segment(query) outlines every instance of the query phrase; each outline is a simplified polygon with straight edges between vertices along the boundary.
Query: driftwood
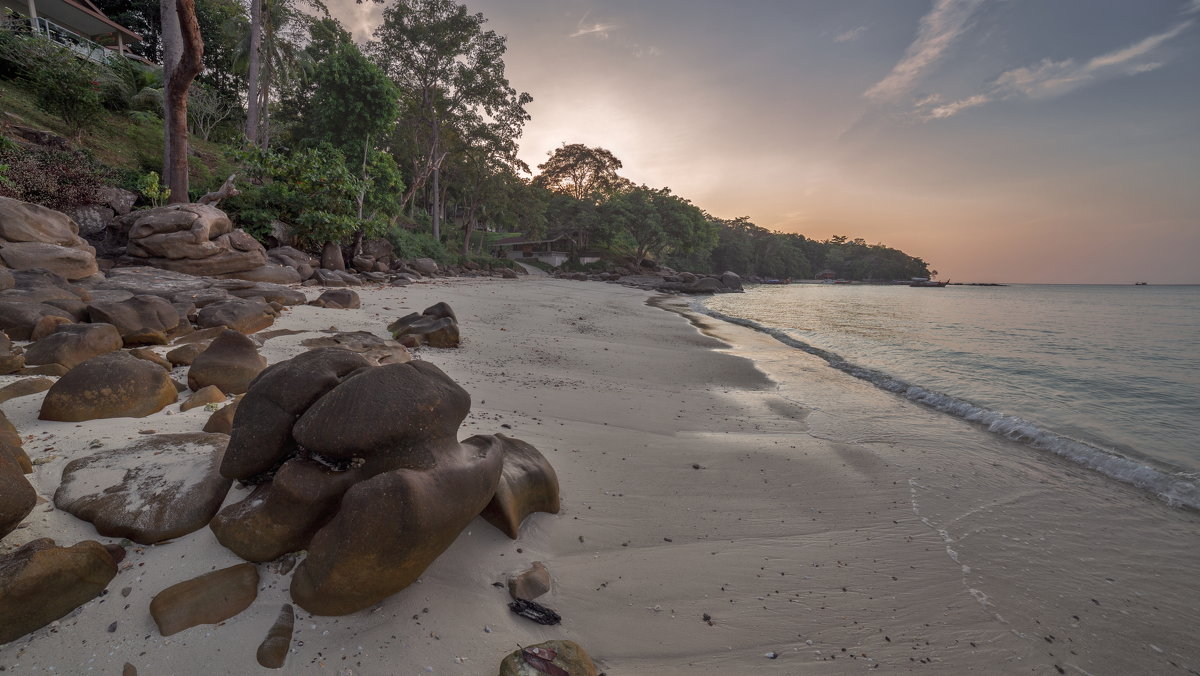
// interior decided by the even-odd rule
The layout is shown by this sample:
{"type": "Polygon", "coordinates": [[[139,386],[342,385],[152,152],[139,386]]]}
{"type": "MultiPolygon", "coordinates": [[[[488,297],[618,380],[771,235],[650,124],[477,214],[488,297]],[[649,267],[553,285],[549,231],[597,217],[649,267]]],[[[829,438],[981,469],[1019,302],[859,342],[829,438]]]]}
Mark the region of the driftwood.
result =
{"type": "Polygon", "coordinates": [[[229,176],[218,190],[206,194],[197,200],[199,204],[216,206],[223,199],[239,195],[240,191],[236,189],[234,182],[236,174],[229,176]]]}

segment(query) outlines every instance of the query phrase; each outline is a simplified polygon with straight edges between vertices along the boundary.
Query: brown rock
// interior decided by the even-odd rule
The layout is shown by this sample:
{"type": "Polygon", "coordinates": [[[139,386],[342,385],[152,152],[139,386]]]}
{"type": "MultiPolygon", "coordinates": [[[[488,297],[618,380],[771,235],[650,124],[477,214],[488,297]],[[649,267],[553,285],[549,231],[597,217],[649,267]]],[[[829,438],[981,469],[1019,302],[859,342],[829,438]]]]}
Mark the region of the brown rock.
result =
{"type": "Polygon", "coordinates": [[[167,301],[160,297],[152,295],[138,295],[126,300],[117,302],[95,302],[88,305],[90,321],[96,323],[101,322],[114,325],[119,332],[126,346],[153,344],[161,345],[168,343],[168,335],[180,325],[180,316],[177,310],[167,301]]]}
{"type": "Polygon", "coordinates": [[[155,596],[150,605],[150,612],[163,636],[169,636],[200,624],[215,624],[235,616],[250,605],[256,599],[259,576],[253,563],[244,563],[203,575],[167,588],[155,596]]]}
{"type": "Polygon", "coordinates": [[[345,265],[343,256],[340,247],[335,243],[330,242],[325,244],[322,251],[321,262],[321,268],[328,270],[345,270],[345,265]]]}
{"type": "Polygon", "coordinates": [[[373,364],[383,365],[411,361],[411,356],[407,348],[397,341],[385,339],[365,331],[357,332],[336,332],[329,335],[303,340],[301,344],[310,348],[337,347],[361,354],[373,364]]]}
{"type": "Polygon", "coordinates": [[[583,648],[571,641],[563,640],[552,640],[517,650],[507,656],[501,663],[499,676],[544,676],[548,672],[533,665],[530,660],[523,656],[523,652],[533,650],[544,655],[553,654],[554,658],[547,661],[571,676],[597,676],[597,669],[593,661],[583,648]]]}
{"type": "Polygon", "coordinates": [[[17,464],[23,474],[31,473],[33,467],[31,462],[24,450],[22,440],[19,434],[2,410],[0,410],[0,461],[7,457],[17,464]]]}
{"type": "Polygon", "coordinates": [[[259,375],[238,406],[229,446],[221,470],[223,475],[235,479],[247,479],[269,470],[296,452],[296,443],[292,436],[292,428],[297,418],[317,399],[338,385],[353,372],[370,366],[366,359],[349,351],[333,348],[325,348],[303,353],[293,358],[270,366],[259,375]]]}
{"type": "Polygon", "coordinates": [[[47,393],[41,407],[39,419],[73,422],[102,418],[147,416],[176,401],[177,393],[167,373],[157,366],[123,352],[114,352],[90,359],[77,366],[57,381],[47,393]]]}
{"type": "Polygon", "coordinates": [[[213,206],[196,204],[176,204],[157,208],[134,212],[118,220],[118,229],[127,229],[129,241],[127,249],[128,255],[145,260],[148,264],[171,271],[200,276],[213,276],[254,269],[266,264],[265,249],[242,231],[234,230],[227,215],[213,206]]]}
{"type": "MultiPolygon", "coordinates": [[[[24,365],[23,350],[19,347],[13,345],[11,339],[4,333],[0,331],[0,375],[6,375],[20,370],[24,365]]],[[[1,267],[0,271],[4,271],[1,267]]]]}
{"type": "Polygon", "coordinates": [[[81,239],[78,246],[72,247],[42,242],[0,242],[0,258],[8,267],[20,270],[35,268],[44,268],[59,274],[72,281],[89,277],[99,272],[95,256],[95,249],[81,239]]]}
{"type": "Polygon", "coordinates": [[[70,462],[64,469],[61,483],[54,496],[54,502],[59,508],[95,525],[97,532],[108,537],[126,538],[142,544],[151,544],[182,536],[204,527],[220,507],[232,482],[219,474],[220,463],[228,438],[222,434],[190,433],[153,435],[138,440],[125,448],[99,452],[70,462]]]}
{"type": "Polygon", "coordinates": [[[121,349],[122,339],[116,327],[109,324],[97,323],[95,324],[63,324],[57,327],[55,331],[27,347],[25,354],[26,365],[59,364],[69,369],[94,357],[121,349]]]}
{"type": "Polygon", "coordinates": [[[167,371],[170,371],[173,367],[172,363],[149,348],[144,347],[140,348],[134,348],[130,350],[131,355],[157,365],[167,371]]]}
{"type": "Polygon", "coordinates": [[[248,299],[234,298],[229,300],[217,302],[206,306],[199,311],[197,323],[200,328],[210,328],[222,326],[247,334],[267,328],[274,322],[276,312],[262,299],[248,299]]]}
{"type": "Polygon", "coordinates": [[[64,375],[70,370],[61,364],[54,363],[34,366],[28,366],[22,369],[19,374],[25,376],[39,375],[40,376],[54,376],[58,377],[64,375]]]}
{"type": "Polygon", "coordinates": [[[353,290],[346,288],[340,288],[326,290],[316,299],[308,304],[331,309],[356,309],[361,307],[361,302],[358,294],[353,290]]]}
{"type": "MultiPolygon", "coordinates": [[[[479,445],[470,443],[443,448],[435,468],[423,470],[402,469],[386,472],[354,485],[344,496],[336,516],[311,539],[308,556],[298,566],[292,579],[291,592],[294,602],[315,615],[343,615],[362,610],[407,587],[441,554],[484,506],[492,494],[501,469],[502,452],[498,444],[479,445]]],[[[360,380],[361,374],[333,391],[360,380]]],[[[391,367],[378,367],[366,373],[391,367]]]]}
{"type": "Polygon", "coordinates": [[[294,610],[290,604],[284,604],[276,621],[257,650],[257,661],[263,668],[277,669],[283,667],[289,650],[294,626],[294,610]]]}
{"type": "Polygon", "coordinates": [[[414,347],[424,344],[434,347],[448,348],[460,346],[460,334],[456,316],[448,304],[440,302],[427,308],[420,314],[412,313],[397,320],[387,327],[396,340],[409,347],[414,347]]]}
{"type": "Polygon", "coordinates": [[[251,382],[267,365],[267,359],[258,353],[257,346],[252,340],[243,334],[233,330],[226,330],[195,358],[188,372],[188,386],[195,392],[209,385],[216,385],[223,393],[238,394],[246,392],[251,382]]]}
{"type": "Polygon", "coordinates": [[[530,514],[537,512],[557,513],[560,509],[559,486],[555,471],[543,455],[533,445],[498,434],[493,436],[504,448],[504,464],[501,478],[496,488],[495,494],[481,514],[485,519],[513,539],[517,539],[522,521],[530,514]]]}
{"type": "Polygon", "coordinates": [[[37,494],[24,475],[24,471],[12,454],[0,451],[0,539],[12,532],[32,510],[37,500],[37,494]]]}
{"type": "Polygon", "coordinates": [[[33,330],[41,319],[48,315],[63,317],[69,321],[74,321],[74,317],[68,312],[60,308],[44,303],[36,303],[13,301],[0,301],[0,331],[4,331],[11,340],[29,340],[33,330]]]}
{"type": "Polygon", "coordinates": [[[0,389],[0,403],[23,396],[27,396],[48,390],[55,382],[48,378],[22,378],[5,386],[0,389]]]}
{"type": "MultiPolygon", "coordinates": [[[[209,346],[210,342],[202,342],[198,343],[186,343],[166,353],[166,360],[173,366],[188,366],[192,364],[197,356],[205,350],[209,346]]],[[[222,331],[225,329],[220,327],[222,331]]]]}
{"type": "Polygon", "coordinates": [[[186,399],[180,406],[181,412],[209,404],[222,403],[226,401],[226,396],[216,385],[208,385],[197,391],[186,399]]]}
{"type": "Polygon", "coordinates": [[[38,341],[54,332],[60,325],[73,323],[72,320],[63,317],[52,315],[47,315],[38,320],[31,331],[30,340],[34,341],[38,341]]]}
{"type": "Polygon", "coordinates": [[[542,562],[534,561],[530,569],[509,577],[507,583],[510,596],[514,599],[533,600],[550,591],[551,587],[551,576],[542,562]]]}
{"type": "Polygon", "coordinates": [[[232,433],[232,425],[238,404],[244,395],[238,395],[232,402],[224,406],[212,414],[208,419],[203,428],[203,432],[230,434],[232,433]]]}
{"type": "Polygon", "coordinates": [[[45,538],[32,541],[0,558],[0,644],[10,642],[63,616],[100,594],[117,572],[116,564],[103,545],[94,541],[85,541],[68,548],[56,546],[53,540],[45,538]]]}

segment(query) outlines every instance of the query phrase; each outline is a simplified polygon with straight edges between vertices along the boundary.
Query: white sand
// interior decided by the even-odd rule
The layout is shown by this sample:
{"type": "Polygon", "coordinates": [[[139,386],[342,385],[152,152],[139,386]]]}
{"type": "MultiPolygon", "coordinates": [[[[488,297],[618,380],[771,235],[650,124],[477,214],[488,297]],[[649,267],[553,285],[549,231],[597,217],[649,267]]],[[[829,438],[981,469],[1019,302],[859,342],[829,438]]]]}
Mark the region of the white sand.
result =
{"type": "MultiPolygon", "coordinates": [[[[615,285],[547,279],[487,280],[436,281],[403,288],[360,289],[361,311],[293,307],[271,328],[367,330],[382,336],[391,319],[445,300],[459,316],[465,342],[459,350],[419,350],[471,392],[474,407],[459,435],[501,432],[528,441],[547,455],[561,479],[563,510],[529,519],[515,543],[478,518],[416,584],[369,610],[341,618],[312,617],[297,607],[296,633],[284,673],[423,674],[495,674],[502,656],[519,646],[564,637],[582,644],[608,674],[837,674],[869,670],[1000,673],[1106,673],[1165,672],[1171,660],[1195,669],[1200,649],[1186,622],[1155,621],[1150,610],[1112,595],[1087,603],[1106,582],[1070,588],[1081,552],[1042,565],[1060,575],[1041,605],[1016,604],[1007,618],[989,596],[1052,579],[1042,571],[982,584],[958,554],[972,545],[958,529],[967,511],[947,515],[958,485],[1019,473],[1024,456],[1002,472],[986,459],[987,434],[882,393],[744,329],[691,318],[740,347],[732,351],[678,314],[647,305],[649,294],[615,285]],[[539,600],[563,614],[563,625],[543,628],[508,612],[506,590],[492,586],[538,559],[554,576],[554,590],[539,600]],[[927,431],[897,440],[873,412],[925,416],[927,431]],[[782,389],[745,357],[770,372],[802,377],[804,389],[782,389]],[[1086,625],[1103,614],[1110,626],[1129,626],[1128,637],[1086,625]]],[[[105,595],[58,622],[0,648],[0,665],[15,673],[118,673],[127,661],[144,674],[270,674],[255,663],[255,650],[287,600],[287,578],[263,564],[261,592],[251,608],[220,626],[200,626],[163,639],[147,612],[152,595],[171,584],[238,562],[206,529],[169,543],[132,549],[105,595]]],[[[73,424],[37,421],[41,393],[3,404],[38,466],[33,481],[41,497],[52,497],[65,462],[88,453],[90,440],[119,445],[149,428],[160,433],[198,431],[210,413],[202,408],[179,414],[177,405],[150,417],[73,424]]],[[[21,528],[0,542],[0,553],[43,535],[65,544],[97,537],[93,528],[42,503],[21,528]]],[[[1176,515],[1166,527],[1179,537],[1171,572],[1182,581],[1195,559],[1196,519],[1176,515]]],[[[1175,598],[1159,589],[1139,590],[1138,601],[1172,617],[1194,617],[1194,582],[1175,598]]],[[[1075,478],[1115,510],[1144,499],[1083,476],[1075,478]]],[[[273,362],[300,353],[305,334],[271,338],[262,351],[273,362]]],[[[1045,527],[1022,519],[1013,532],[1045,527]]],[[[235,487],[230,503],[247,495],[235,487]]],[[[984,511],[1005,511],[999,500],[984,511]]]]}

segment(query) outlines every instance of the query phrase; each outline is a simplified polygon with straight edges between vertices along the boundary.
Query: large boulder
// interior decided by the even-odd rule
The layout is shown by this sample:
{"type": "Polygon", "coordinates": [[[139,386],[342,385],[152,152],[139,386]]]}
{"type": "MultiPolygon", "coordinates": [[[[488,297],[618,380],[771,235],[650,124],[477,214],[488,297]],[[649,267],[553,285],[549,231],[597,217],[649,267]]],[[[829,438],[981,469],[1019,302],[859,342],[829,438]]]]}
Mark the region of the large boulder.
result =
{"type": "Polygon", "coordinates": [[[499,482],[504,448],[498,439],[480,437],[460,445],[455,433],[469,410],[469,395],[433,365],[421,361],[367,368],[360,355],[337,348],[320,348],[271,367],[257,379],[239,406],[222,470],[228,476],[260,484],[249,497],[222,510],[211,524],[220,542],[251,561],[267,561],[288,552],[307,548],[308,556],[293,576],[292,599],[315,614],[345,614],[365,608],[409,585],[490,501],[499,482]]]}
{"type": "Polygon", "coordinates": [[[24,365],[24,358],[23,349],[14,345],[6,333],[0,331],[0,375],[6,375],[19,371],[24,365]]]}
{"type": "Polygon", "coordinates": [[[0,539],[13,531],[32,510],[36,503],[37,497],[36,492],[25,477],[23,469],[14,457],[4,450],[0,450],[0,539]]]}
{"type": "Polygon", "coordinates": [[[227,394],[240,394],[246,392],[252,380],[267,367],[267,359],[258,353],[257,344],[245,335],[233,330],[226,330],[195,358],[190,367],[187,379],[189,388],[196,392],[207,386],[214,385],[227,394]]]}
{"type": "Polygon", "coordinates": [[[325,244],[322,250],[321,263],[322,268],[328,270],[336,270],[341,271],[345,270],[345,264],[341,249],[336,243],[329,242],[325,244]]]}
{"type": "Polygon", "coordinates": [[[44,398],[39,415],[39,419],[69,422],[78,422],[100,418],[143,417],[156,412],[177,400],[177,391],[167,372],[158,366],[124,352],[113,352],[90,359],[72,369],[52,386],[44,398]]]}
{"type": "Polygon", "coordinates": [[[230,220],[224,212],[210,205],[194,204],[176,204],[132,213],[118,220],[121,228],[128,231],[128,255],[139,258],[156,267],[199,276],[215,276],[251,270],[266,265],[265,249],[244,231],[234,229],[230,220]]]}
{"type": "Polygon", "coordinates": [[[142,544],[153,544],[181,536],[204,527],[218,510],[231,484],[230,480],[220,475],[219,467],[229,437],[222,434],[188,433],[155,435],[141,439],[124,448],[99,452],[70,462],[63,470],[62,481],[54,496],[54,502],[59,508],[95,525],[97,532],[108,537],[126,538],[142,544]]]}
{"type": "MultiPolygon", "coordinates": [[[[97,291],[125,291],[132,295],[156,295],[172,301],[182,300],[176,295],[183,294],[203,294],[211,285],[211,280],[199,278],[189,274],[145,266],[117,268],[109,271],[105,280],[91,286],[94,295],[97,291]]],[[[191,299],[193,295],[185,297],[191,299]]]]}
{"type": "Polygon", "coordinates": [[[448,304],[440,302],[427,308],[420,314],[412,313],[396,320],[387,327],[394,339],[407,347],[417,347],[421,345],[428,345],[432,347],[449,348],[458,347],[461,339],[458,322],[454,313],[448,304]]]}
{"type": "Polygon", "coordinates": [[[92,303],[88,305],[90,321],[111,324],[117,328],[125,345],[130,346],[150,344],[162,345],[167,343],[169,334],[179,327],[181,320],[178,310],[169,302],[158,296],[152,295],[137,295],[123,301],[92,303]]]}
{"type": "Polygon", "coordinates": [[[115,326],[107,323],[93,324],[61,324],[52,333],[28,346],[24,355],[26,364],[33,365],[58,363],[69,369],[91,358],[121,349],[123,343],[121,334],[115,326]]]}
{"type": "Polygon", "coordinates": [[[302,292],[279,284],[261,281],[251,281],[235,279],[213,280],[213,287],[225,290],[230,296],[247,299],[257,298],[287,306],[306,303],[307,298],[302,292]]]}
{"type": "Polygon", "coordinates": [[[32,268],[48,269],[72,280],[82,279],[96,274],[98,270],[95,258],[95,249],[79,236],[79,226],[65,214],[42,206],[0,196],[0,257],[7,267],[22,270],[32,268]]]}
{"type": "Polygon", "coordinates": [[[254,333],[272,325],[277,313],[268,303],[260,299],[231,298],[231,299],[210,304],[199,310],[196,323],[201,329],[222,326],[246,334],[254,333]]]}
{"type": "Polygon", "coordinates": [[[301,281],[309,279],[313,274],[315,268],[320,267],[320,260],[313,257],[290,246],[281,246],[267,251],[268,258],[271,262],[293,268],[297,273],[301,281]]]}
{"type": "Polygon", "coordinates": [[[303,279],[298,271],[291,267],[275,264],[267,264],[260,267],[225,274],[224,277],[232,279],[279,284],[290,284],[302,282],[303,279]]]}
{"type": "Polygon", "coordinates": [[[361,307],[361,303],[359,295],[353,290],[346,288],[337,288],[324,291],[320,296],[308,304],[319,307],[333,309],[357,309],[361,307]]]}
{"type": "Polygon", "coordinates": [[[32,463],[23,448],[23,442],[15,427],[8,419],[4,412],[0,409],[0,460],[7,458],[13,461],[24,474],[31,473],[33,469],[32,463]]]}
{"type": "Polygon", "coordinates": [[[244,563],[205,574],[167,588],[157,594],[150,604],[150,613],[163,636],[169,636],[200,624],[216,624],[232,617],[249,607],[256,597],[259,577],[256,567],[250,563],[244,563]]]}
{"type": "Polygon", "coordinates": [[[720,275],[720,280],[725,289],[736,291],[740,291],[743,290],[742,280],[740,276],[731,271],[726,271],[720,275]]]}
{"type": "Polygon", "coordinates": [[[0,558],[0,644],[10,642],[59,618],[102,593],[118,571],[111,553],[97,541],[85,541],[70,547],[57,547],[52,539],[44,538],[30,542],[0,558]]]}
{"type": "Polygon", "coordinates": [[[436,275],[439,270],[439,266],[433,259],[427,258],[417,258],[409,263],[409,267],[423,275],[430,276],[436,275]]]}

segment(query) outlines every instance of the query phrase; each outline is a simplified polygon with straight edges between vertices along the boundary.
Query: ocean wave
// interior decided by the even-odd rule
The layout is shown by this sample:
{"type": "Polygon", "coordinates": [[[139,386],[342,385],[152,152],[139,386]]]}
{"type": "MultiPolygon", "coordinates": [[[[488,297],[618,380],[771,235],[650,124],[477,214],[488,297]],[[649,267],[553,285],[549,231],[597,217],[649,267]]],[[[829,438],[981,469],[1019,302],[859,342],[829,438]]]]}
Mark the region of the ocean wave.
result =
{"type": "Polygon", "coordinates": [[[982,407],[965,400],[912,384],[881,371],[853,363],[833,352],[816,347],[795,338],[783,330],[719,312],[696,302],[692,309],[708,316],[767,334],[784,344],[821,358],[832,367],[917,403],[982,426],[993,433],[1036,449],[1049,452],[1115,480],[1123,482],[1152,493],[1172,506],[1200,510],[1200,486],[1187,479],[1082,441],[1053,432],[1025,419],[982,407]]]}

